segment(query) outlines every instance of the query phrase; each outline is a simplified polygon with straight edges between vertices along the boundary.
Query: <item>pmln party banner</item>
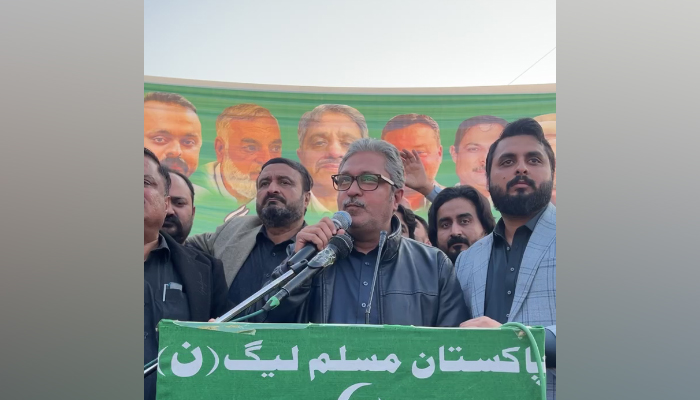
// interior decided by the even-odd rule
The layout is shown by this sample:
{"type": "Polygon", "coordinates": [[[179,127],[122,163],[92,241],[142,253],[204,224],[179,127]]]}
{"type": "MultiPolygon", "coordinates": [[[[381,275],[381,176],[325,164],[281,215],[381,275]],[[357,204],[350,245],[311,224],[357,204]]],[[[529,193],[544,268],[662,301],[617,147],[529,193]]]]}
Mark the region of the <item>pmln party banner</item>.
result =
{"type": "MultiPolygon", "coordinates": [[[[160,342],[157,387],[158,398],[177,399],[334,399],[440,399],[444,398],[494,400],[519,399],[541,399],[541,390],[537,362],[528,337],[521,331],[512,328],[488,329],[448,329],[393,326],[333,325],[208,323],[176,322],[165,320],[159,324],[160,342]]],[[[539,349],[544,349],[544,328],[535,326],[531,331],[539,349]]]]}
{"type": "MultiPolygon", "coordinates": [[[[330,176],[337,172],[339,162],[353,141],[366,136],[386,140],[401,149],[417,150],[429,178],[441,186],[472,185],[489,199],[484,167],[489,146],[496,140],[506,124],[522,117],[532,117],[539,121],[556,153],[556,102],[555,85],[540,85],[473,88],[400,89],[325,88],[231,84],[146,77],[144,103],[144,145],[155,153],[165,165],[188,176],[194,185],[196,213],[191,234],[215,231],[227,218],[255,214],[256,180],[262,165],[269,159],[280,156],[300,161],[309,171],[315,182],[305,221],[311,224],[337,211],[336,195],[330,176]]],[[[406,189],[405,204],[425,218],[430,203],[419,193],[406,189]]],[[[556,203],[556,179],[552,199],[556,203]]]]}

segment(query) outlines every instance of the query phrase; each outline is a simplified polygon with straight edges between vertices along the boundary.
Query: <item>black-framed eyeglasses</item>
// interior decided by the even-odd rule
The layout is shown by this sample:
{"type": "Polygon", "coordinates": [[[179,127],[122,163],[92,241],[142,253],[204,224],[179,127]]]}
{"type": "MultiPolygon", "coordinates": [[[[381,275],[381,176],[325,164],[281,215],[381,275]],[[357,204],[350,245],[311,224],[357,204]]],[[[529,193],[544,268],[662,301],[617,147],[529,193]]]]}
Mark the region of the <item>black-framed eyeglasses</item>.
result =
{"type": "Polygon", "coordinates": [[[393,181],[380,174],[370,174],[368,173],[355,176],[344,174],[331,175],[331,178],[333,182],[334,189],[338,191],[346,191],[351,187],[353,182],[357,181],[359,188],[364,191],[372,191],[377,189],[381,180],[395,187],[397,186],[393,181]]]}

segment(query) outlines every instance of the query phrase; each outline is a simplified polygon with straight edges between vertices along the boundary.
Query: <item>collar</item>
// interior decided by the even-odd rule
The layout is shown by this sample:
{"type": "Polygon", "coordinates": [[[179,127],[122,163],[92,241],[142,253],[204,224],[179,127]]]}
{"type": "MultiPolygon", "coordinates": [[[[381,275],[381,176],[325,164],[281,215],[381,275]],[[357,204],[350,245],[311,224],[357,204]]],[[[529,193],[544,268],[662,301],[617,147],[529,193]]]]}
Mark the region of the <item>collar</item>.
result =
{"type": "Polygon", "coordinates": [[[150,258],[152,254],[157,253],[162,253],[164,256],[166,261],[170,260],[171,251],[164,237],[161,233],[159,233],[158,240],[158,245],[154,248],[153,248],[149,254],[148,258],[150,258]]]}
{"type": "MultiPolygon", "coordinates": [[[[548,207],[546,206],[532,217],[527,223],[523,225],[525,227],[532,233],[534,230],[539,220],[548,207]]],[[[493,231],[494,235],[500,238],[505,240],[505,227],[502,216],[493,231]]],[[[522,228],[521,225],[518,229],[522,228]]]]}
{"type": "Polygon", "coordinates": [[[401,234],[401,225],[400,221],[396,215],[392,215],[391,224],[391,232],[388,234],[386,242],[383,250],[383,254],[381,255],[382,261],[387,261],[391,260],[396,257],[403,237],[401,234]]]}
{"type": "MultiPolygon", "coordinates": [[[[256,240],[260,240],[264,238],[266,240],[272,243],[272,242],[267,233],[265,225],[261,225],[260,230],[257,234],[256,236],[256,240]]],[[[283,242],[280,242],[278,245],[284,244],[285,245],[290,244],[294,245],[294,244],[296,240],[296,234],[289,239],[283,242]]],[[[307,225],[304,219],[302,226],[300,230],[307,226],[307,225]]],[[[278,246],[274,244],[273,242],[273,245],[278,246]]]]}

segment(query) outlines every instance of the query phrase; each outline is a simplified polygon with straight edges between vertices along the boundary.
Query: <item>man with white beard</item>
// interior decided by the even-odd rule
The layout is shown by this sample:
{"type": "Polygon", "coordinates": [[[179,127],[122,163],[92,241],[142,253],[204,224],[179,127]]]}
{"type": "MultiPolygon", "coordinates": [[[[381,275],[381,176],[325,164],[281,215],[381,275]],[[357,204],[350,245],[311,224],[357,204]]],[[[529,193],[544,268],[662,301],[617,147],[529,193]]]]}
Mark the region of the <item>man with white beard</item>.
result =
{"type": "Polygon", "coordinates": [[[218,221],[211,221],[219,224],[232,217],[255,213],[254,200],[257,192],[256,181],[260,173],[262,165],[271,159],[280,157],[282,143],[278,121],[266,108],[253,104],[239,104],[225,109],[218,117],[216,123],[217,135],[214,144],[217,161],[204,165],[203,171],[193,175],[192,180],[204,188],[202,204],[207,204],[213,210],[227,210],[218,221]]]}

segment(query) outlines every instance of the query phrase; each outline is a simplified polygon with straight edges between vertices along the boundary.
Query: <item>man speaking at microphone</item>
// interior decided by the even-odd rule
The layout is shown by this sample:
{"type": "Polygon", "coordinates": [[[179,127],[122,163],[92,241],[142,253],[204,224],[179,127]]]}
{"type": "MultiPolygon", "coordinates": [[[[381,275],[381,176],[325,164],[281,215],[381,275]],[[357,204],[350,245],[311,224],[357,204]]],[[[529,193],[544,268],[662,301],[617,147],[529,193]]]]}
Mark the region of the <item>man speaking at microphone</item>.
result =
{"type": "MultiPolygon", "coordinates": [[[[369,307],[369,324],[385,324],[454,327],[470,316],[457,281],[452,263],[442,251],[402,236],[400,221],[394,214],[403,196],[404,175],[402,161],[396,148],[388,142],[365,138],[354,141],[341,161],[338,174],[332,176],[334,188],[338,191],[337,208],[351,214],[352,222],[347,232],[354,238],[354,246],[348,257],[339,259],[295,290],[267,315],[266,322],[365,324],[369,307]],[[386,231],[386,240],[379,254],[381,231],[386,231]],[[370,291],[376,286],[370,304],[370,291]]],[[[332,235],[346,233],[326,217],[317,224],[305,227],[296,236],[295,253],[310,243],[320,250],[327,246],[332,235]]],[[[271,280],[286,272],[287,266],[283,265],[274,270],[271,280]]]]}

